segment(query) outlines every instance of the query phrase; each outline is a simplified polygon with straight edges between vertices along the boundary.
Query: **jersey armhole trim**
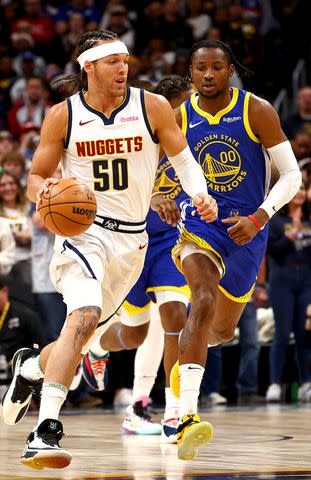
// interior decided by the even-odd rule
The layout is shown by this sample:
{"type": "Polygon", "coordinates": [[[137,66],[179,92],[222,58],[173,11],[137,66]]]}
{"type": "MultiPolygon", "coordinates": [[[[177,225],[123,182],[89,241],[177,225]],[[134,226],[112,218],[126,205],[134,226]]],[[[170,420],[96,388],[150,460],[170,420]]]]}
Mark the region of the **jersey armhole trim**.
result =
{"type": "Polygon", "coordinates": [[[255,135],[250,126],[249,119],[249,101],[251,96],[251,92],[246,92],[244,102],[243,114],[244,124],[246,131],[248,135],[254,142],[259,143],[260,143],[260,139],[255,135]]]}
{"type": "Polygon", "coordinates": [[[64,148],[67,149],[70,141],[72,126],[72,106],[70,98],[66,98],[68,113],[67,128],[65,140],[64,148]]]}
{"type": "Polygon", "coordinates": [[[187,129],[187,112],[185,107],[185,103],[183,103],[180,107],[181,117],[182,121],[181,128],[182,132],[186,137],[187,129]]]}
{"type": "Polygon", "coordinates": [[[145,93],[143,89],[140,89],[140,94],[142,110],[144,118],[145,123],[151,137],[154,143],[158,144],[159,142],[158,138],[157,137],[153,132],[150,124],[148,118],[146,110],[145,101],[145,93]]]}

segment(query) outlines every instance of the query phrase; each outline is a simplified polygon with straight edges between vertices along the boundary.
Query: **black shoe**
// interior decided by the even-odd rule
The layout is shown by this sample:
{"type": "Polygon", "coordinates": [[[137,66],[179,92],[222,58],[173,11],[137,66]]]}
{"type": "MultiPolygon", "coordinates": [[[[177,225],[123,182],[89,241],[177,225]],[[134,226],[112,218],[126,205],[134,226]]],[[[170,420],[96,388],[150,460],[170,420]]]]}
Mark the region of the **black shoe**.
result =
{"type": "Polygon", "coordinates": [[[29,358],[38,354],[37,350],[34,350],[27,348],[20,349],[14,354],[12,362],[12,368],[13,378],[10,385],[3,395],[2,400],[2,417],[4,422],[8,425],[14,425],[21,421],[29,407],[33,394],[39,394],[42,386],[42,379],[35,381],[31,381],[24,378],[20,373],[22,364],[29,358]]]}
{"type": "Polygon", "coordinates": [[[261,396],[254,392],[239,392],[238,397],[238,402],[237,400],[238,405],[261,405],[266,403],[265,397],[261,396]]]}
{"type": "Polygon", "coordinates": [[[32,432],[30,434],[27,440],[26,445],[21,457],[20,462],[27,466],[40,470],[46,467],[49,468],[63,468],[69,465],[72,457],[70,453],[60,447],[59,442],[64,435],[62,423],[58,420],[52,419],[46,419],[32,432]]]}

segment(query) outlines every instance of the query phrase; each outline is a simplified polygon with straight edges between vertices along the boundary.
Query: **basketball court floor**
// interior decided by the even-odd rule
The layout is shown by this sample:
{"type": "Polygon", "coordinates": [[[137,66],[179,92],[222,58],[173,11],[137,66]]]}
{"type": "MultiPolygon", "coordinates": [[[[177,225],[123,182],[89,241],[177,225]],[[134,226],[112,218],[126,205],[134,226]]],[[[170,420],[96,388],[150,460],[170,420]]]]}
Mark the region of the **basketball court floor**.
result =
{"type": "MultiPolygon", "coordinates": [[[[46,469],[39,471],[28,468],[19,463],[19,457],[24,447],[26,438],[36,421],[37,415],[27,415],[22,423],[12,427],[0,424],[0,480],[22,479],[27,480],[49,478],[55,480],[127,479],[184,480],[226,480],[230,479],[251,480],[289,479],[293,480],[311,478],[311,407],[279,406],[272,405],[255,408],[219,407],[201,411],[201,416],[212,423],[214,427],[214,440],[208,445],[202,448],[197,458],[189,462],[177,460],[176,445],[161,445],[159,436],[145,436],[123,435],[120,430],[124,412],[97,410],[64,412],[61,418],[66,435],[62,441],[62,446],[70,451],[73,456],[72,464],[65,469],[57,470],[46,469]]],[[[161,411],[154,417],[160,422],[161,411]]]]}

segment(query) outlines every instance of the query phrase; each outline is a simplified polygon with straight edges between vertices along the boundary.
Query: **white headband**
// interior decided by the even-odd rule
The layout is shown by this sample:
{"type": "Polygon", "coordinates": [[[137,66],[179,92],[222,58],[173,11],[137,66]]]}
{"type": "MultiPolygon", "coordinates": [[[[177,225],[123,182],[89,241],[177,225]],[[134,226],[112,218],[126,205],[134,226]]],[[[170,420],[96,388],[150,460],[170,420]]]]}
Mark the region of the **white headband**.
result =
{"type": "Polygon", "coordinates": [[[104,43],[89,49],[80,54],[77,60],[79,63],[82,70],[86,61],[93,61],[115,54],[129,54],[128,50],[124,42],[120,41],[112,41],[114,42],[104,43]]]}

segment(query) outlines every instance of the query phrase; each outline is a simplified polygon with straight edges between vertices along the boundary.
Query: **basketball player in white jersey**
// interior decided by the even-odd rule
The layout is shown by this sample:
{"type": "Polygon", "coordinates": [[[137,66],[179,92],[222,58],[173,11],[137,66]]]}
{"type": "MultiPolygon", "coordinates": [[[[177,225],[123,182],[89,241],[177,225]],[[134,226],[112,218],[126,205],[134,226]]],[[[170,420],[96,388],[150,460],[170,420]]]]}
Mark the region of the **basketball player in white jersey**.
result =
{"type": "Polygon", "coordinates": [[[62,294],[67,307],[67,318],[60,337],[41,351],[40,355],[27,349],[16,352],[13,364],[13,380],[2,400],[4,422],[11,425],[19,422],[27,411],[33,391],[43,383],[38,423],[30,434],[21,459],[22,463],[36,469],[65,467],[71,462],[71,454],[58,445],[63,433],[63,428],[58,416],[82,354],[86,352],[98,334],[97,328],[104,329],[138,278],[142,268],[148,239],[145,229],[145,219],[149,208],[152,189],[158,163],[160,143],[180,178],[183,188],[191,198],[201,218],[209,222],[217,219],[217,204],[207,193],[206,183],[201,168],[193,158],[184,136],[177,125],[170,104],[162,97],[127,86],[128,52],[125,45],[110,31],[92,31],[83,35],[78,43],[77,50],[81,74],[67,77],[67,84],[71,83],[77,93],[50,109],[43,123],[40,142],[32,161],[27,190],[29,199],[40,204],[41,197],[57,179],[51,178],[61,158],[63,177],[75,177],[95,191],[98,207],[96,220],[87,232],[72,238],[56,237],[54,256],[51,263],[51,277],[58,291],[62,294]]]}

